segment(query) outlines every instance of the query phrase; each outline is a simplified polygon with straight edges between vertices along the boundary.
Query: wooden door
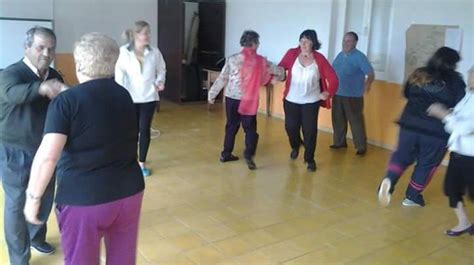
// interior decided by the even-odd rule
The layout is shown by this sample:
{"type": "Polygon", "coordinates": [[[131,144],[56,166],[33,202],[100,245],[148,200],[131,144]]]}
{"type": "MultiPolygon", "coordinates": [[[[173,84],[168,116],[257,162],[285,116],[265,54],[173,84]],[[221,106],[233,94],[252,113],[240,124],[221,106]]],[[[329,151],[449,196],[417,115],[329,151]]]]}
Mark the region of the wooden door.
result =
{"type": "Polygon", "coordinates": [[[158,0],[158,46],[163,55],[167,67],[166,88],[162,93],[164,97],[176,102],[181,102],[180,95],[182,87],[182,63],[181,65],[183,51],[184,33],[183,20],[184,22],[183,11],[183,4],[181,0],[158,0]]]}
{"type": "Polygon", "coordinates": [[[205,68],[219,71],[222,67],[225,61],[221,59],[225,58],[225,28],[226,6],[224,1],[204,1],[199,3],[200,27],[199,26],[198,62],[202,68],[205,68]]]}

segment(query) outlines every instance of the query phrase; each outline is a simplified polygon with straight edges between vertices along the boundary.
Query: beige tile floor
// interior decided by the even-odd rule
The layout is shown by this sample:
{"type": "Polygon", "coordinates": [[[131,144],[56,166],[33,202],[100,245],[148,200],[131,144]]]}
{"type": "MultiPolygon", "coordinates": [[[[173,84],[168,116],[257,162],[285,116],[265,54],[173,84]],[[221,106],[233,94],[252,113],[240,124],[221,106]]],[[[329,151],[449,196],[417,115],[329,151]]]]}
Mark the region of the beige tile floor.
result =
{"type": "MultiPolygon", "coordinates": [[[[394,195],[392,204],[387,208],[378,207],[375,191],[389,157],[389,151],[371,146],[365,158],[355,157],[353,149],[333,151],[328,148],[332,135],[321,132],[318,137],[317,155],[318,169],[316,173],[308,173],[301,157],[296,161],[290,161],[288,144],[282,120],[258,116],[260,141],[256,158],[258,170],[249,172],[242,160],[224,164],[218,162],[225,120],[219,104],[213,112],[207,112],[205,105],[177,105],[167,102],[154,120],[154,127],[161,131],[161,136],[152,142],[149,160],[154,175],[146,179],[146,189],[141,219],[137,264],[177,265],[198,264],[282,264],[286,265],[307,264],[370,264],[463,265],[474,264],[474,238],[466,235],[458,238],[449,238],[442,234],[444,230],[454,225],[455,221],[441,187],[445,168],[440,169],[425,192],[426,208],[405,208],[400,205],[409,176],[404,176],[394,195]]],[[[31,264],[63,264],[56,218],[52,215],[49,224],[48,240],[58,247],[58,252],[50,256],[33,255],[31,264]]],[[[0,236],[0,264],[9,264],[2,230],[0,236]]],[[[235,154],[241,155],[243,151],[243,134],[238,132],[235,154]]],[[[473,203],[468,203],[469,215],[474,222],[473,203]]],[[[3,208],[3,194],[1,190],[0,203],[3,208]]]]}

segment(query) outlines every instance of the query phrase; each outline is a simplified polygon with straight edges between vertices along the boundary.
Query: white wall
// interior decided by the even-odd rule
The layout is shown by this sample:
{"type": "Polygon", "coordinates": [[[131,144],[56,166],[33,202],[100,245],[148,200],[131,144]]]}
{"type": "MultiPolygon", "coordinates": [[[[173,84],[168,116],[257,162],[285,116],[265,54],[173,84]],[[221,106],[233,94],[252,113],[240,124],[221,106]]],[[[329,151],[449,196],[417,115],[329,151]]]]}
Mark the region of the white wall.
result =
{"type": "MultiPolygon", "coordinates": [[[[274,62],[278,62],[288,48],[297,46],[299,34],[307,28],[315,29],[322,44],[321,52],[331,59],[340,51],[342,35],[346,23],[345,18],[356,23],[354,13],[346,14],[350,0],[228,0],[226,14],[226,52],[227,56],[240,50],[239,39],[244,29],[254,29],[261,35],[261,44],[259,52],[274,62]]],[[[127,28],[132,26],[134,21],[143,19],[149,22],[152,28],[152,44],[157,45],[157,0],[0,0],[0,17],[44,19],[53,19],[55,30],[58,36],[57,53],[72,53],[72,45],[82,34],[93,31],[99,31],[110,35],[121,43],[121,33],[127,28]]],[[[463,41],[461,53],[462,59],[459,70],[463,75],[474,63],[474,0],[392,0],[388,31],[385,35],[388,43],[385,74],[386,80],[401,84],[404,74],[405,32],[411,24],[426,24],[459,25],[463,32],[463,41]]],[[[374,0],[374,11],[377,11],[378,2],[383,0],[374,0]]],[[[373,26],[373,30],[384,31],[373,26]]]]}
{"type": "Polygon", "coordinates": [[[329,44],[328,46],[329,50],[327,58],[332,62],[337,55],[341,50],[343,38],[345,32],[347,9],[347,0],[333,0],[332,3],[332,8],[330,26],[331,24],[329,44]]]}
{"type": "Polygon", "coordinates": [[[298,46],[299,36],[304,29],[315,29],[322,44],[320,51],[326,56],[329,50],[330,28],[332,1],[328,0],[235,0],[228,0],[226,10],[226,46],[225,51],[228,56],[241,50],[239,42],[242,32],[247,29],[251,29],[257,31],[260,36],[260,43],[259,53],[274,62],[278,63],[286,51],[290,48],[298,46]]]}
{"type": "Polygon", "coordinates": [[[463,32],[463,40],[461,52],[462,61],[460,63],[458,70],[465,76],[467,71],[474,63],[474,0],[419,0],[415,1],[409,0],[393,0],[392,19],[390,26],[390,30],[388,35],[389,43],[386,74],[388,80],[397,83],[402,83],[404,77],[405,43],[405,33],[411,24],[428,24],[451,25],[459,25],[463,32]]]}
{"type": "Polygon", "coordinates": [[[0,0],[0,17],[16,18],[31,19],[53,19],[53,0],[0,0]]]}
{"type": "Polygon", "coordinates": [[[23,47],[25,34],[27,30],[34,26],[43,26],[51,28],[54,27],[50,20],[53,20],[53,0],[0,0],[0,17],[4,19],[0,19],[0,69],[7,67],[7,66],[16,62],[24,56],[24,47],[23,47]]]}
{"type": "MultiPolygon", "coordinates": [[[[341,43],[343,32],[349,30],[362,31],[364,15],[357,16],[363,11],[364,0],[243,0],[228,0],[226,13],[226,56],[239,51],[239,38],[244,29],[255,29],[261,36],[259,53],[267,57],[274,62],[278,62],[288,48],[297,46],[299,34],[305,29],[310,28],[315,29],[322,44],[321,52],[331,60],[341,49],[341,43]]],[[[458,70],[464,74],[474,63],[474,0],[377,0],[373,0],[373,11],[378,13],[372,15],[372,35],[377,35],[377,39],[369,43],[369,55],[387,68],[378,77],[385,80],[401,84],[403,82],[405,53],[405,32],[411,24],[426,24],[459,25],[463,32],[463,43],[461,53],[462,58],[458,70]]]]}
{"type": "Polygon", "coordinates": [[[123,43],[121,35],[124,30],[132,27],[134,22],[138,20],[145,20],[151,25],[152,39],[152,45],[157,46],[157,5],[158,0],[60,0],[54,0],[54,10],[55,30],[58,37],[57,53],[71,53],[74,42],[78,40],[80,36],[88,32],[97,31],[107,34],[115,39],[119,44],[123,43]]]}
{"type": "Polygon", "coordinates": [[[371,21],[371,27],[369,40],[368,47],[368,53],[367,55],[375,70],[377,76],[378,74],[380,78],[380,72],[384,72],[387,64],[386,63],[387,56],[388,42],[387,34],[389,30],[390,26],[390,16],[392,8],[392,0],[375,0],[373,3],[373,7],[371,21]]]}
{"type": "Polygon", "coordinates": [[[48,28],[53,28],[51,20],[29,20],[7,19],[0,19],[0,44],[1,42],[0,51],[0,69],[6,68],[10,65],[19,61],[24,55],[24,49],[25,33],[31,28],[36,26],[40,26],[48,28]]]}
{"type": "Polygon", "coordinates": [[[364,39],[364,27],[366,26],[364,23],[364,14],[365,4],[366,0],[348,0],[347,2],[346,21],[345,28],[344,32],[352,31],[357,33],[359,37],[358,46],[362,46],[364,39]]]}

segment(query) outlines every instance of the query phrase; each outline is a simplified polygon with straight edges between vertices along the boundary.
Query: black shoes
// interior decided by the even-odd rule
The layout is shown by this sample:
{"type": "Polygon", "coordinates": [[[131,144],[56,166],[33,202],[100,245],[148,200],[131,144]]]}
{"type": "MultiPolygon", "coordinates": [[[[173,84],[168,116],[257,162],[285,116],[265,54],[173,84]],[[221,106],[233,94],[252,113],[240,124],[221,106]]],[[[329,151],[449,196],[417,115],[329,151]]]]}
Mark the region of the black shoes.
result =
{"type": "Polygon", "coordinates": [[[455,237],[460,236],[465,233],[469,233],[469,235],[473,236],[474,234],[474,225],[470,224],[472,225],[463,230],[459,231],[455,231],[449,230],[445,231],[445,233],[448,237],[449,236],[455,237]]]}
{"type": "Polygon", "coordinates": [[[292,149],[291,153],[290,154],[290,159],[292,160],[296,160],[299,154],[299,149],[292,149]]]}
{"type": "Polygon", "coordinates": [[[220,162],[226,163],[225,162],[235,161],[239,159],[240,158],[231,154],[229,155],[225,155],[227,156],[221,155],[220,160],[220,162]]]}
{"type": "Polygon", "coordinates": [[[32,242],[31,247],[31,248],[36,250],[38,252],[43,255],[50,255],[54,253],[55,252],[55,248],[50,244],[46,242],[41,242],[43,243],[37,243],[33,244],[32,242]]]}
{"type": "MultiPolygon", "coordinates": [[[[225,163],[225,162],[229,162],[239,160],[239,157],[235,156],[231,154],[229,155],[221,155],[220,158],[220,162],[225,163]]],[[[246,158],[245,160],[247,165],[250,170],[255,170],[257,167],[255,163],[252,158],[246,158]]]]}
{"type": "MultiPolygon", "coordinates": [[[[332,149],[340,149],[347,148],[347,144],[341,145],[336,145],[334,144],[329,146],[332,149]]],[[[357,150],[355,154],[358,156],[364,156],[366,154],[367,150],[365,149],[360,149],[362,150],[357,150]]]]}
{"type": "Polygon", "coordinates": [[[356,153],[357,156],[364,156],[366,153],[366,149],[362,150],[357,150],[356,153]]]}
{"type": "Polygon", "coordinates": [[[251,157],[250,159],[246,159],[246,161],[247,165],[250,170],[255,170],[257,167],[255,163],[251,157]]]}
{"type": "Polygon", "coordinates": [[[316,170],[316,162],[314,161],[310,161],[312,162],[307,162],[307,170],[311,172],[315,172],[316,170]]]}
{"type": "Polygon", "coordinates": [[[331,150],[332,149],[336,149],[347,148],[347,145],[338,145],[332,144],[334,145],[330,145],[331,150]]]}

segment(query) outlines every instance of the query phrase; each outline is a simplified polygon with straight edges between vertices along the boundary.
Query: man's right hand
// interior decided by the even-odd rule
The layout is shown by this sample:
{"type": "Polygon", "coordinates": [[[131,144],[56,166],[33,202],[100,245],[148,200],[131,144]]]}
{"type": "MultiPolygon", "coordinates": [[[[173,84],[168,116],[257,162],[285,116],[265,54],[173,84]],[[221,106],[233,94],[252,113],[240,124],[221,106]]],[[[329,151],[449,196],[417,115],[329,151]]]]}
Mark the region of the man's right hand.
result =
{"type": "Polygon", "coordinates": [[[214,104],[215,103],[215,99],[208,98],[208,103],[210,104],[214,104]]]}
{"type": "Polygon", "coordinates": [[[39,88],[39,94],[47,97],[51,99],[55,98],[58,94],[66,88],[65,84],[56,79],[51,79],[43,82],[41,84],[39,88]]]}

